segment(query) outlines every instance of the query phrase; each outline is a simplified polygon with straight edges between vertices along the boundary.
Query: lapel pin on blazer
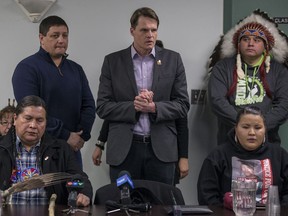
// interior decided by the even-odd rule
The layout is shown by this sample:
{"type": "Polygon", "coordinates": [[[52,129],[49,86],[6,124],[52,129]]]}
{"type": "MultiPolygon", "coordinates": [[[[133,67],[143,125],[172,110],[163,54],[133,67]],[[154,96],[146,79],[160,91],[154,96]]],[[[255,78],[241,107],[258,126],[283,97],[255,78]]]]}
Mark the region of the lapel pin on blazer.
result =
{"type": "Polygon", "coordinates": [[[162,64],[161,60],[157,60],[157,65],[161,65],[162,64]]]}

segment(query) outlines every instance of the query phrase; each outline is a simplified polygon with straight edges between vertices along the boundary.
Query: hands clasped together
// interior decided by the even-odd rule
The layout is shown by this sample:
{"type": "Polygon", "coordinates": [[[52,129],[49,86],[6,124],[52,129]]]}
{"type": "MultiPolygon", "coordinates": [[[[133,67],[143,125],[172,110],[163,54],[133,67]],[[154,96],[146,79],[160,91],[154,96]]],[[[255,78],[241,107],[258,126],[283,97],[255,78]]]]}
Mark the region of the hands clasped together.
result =
{"type": "Polygon", "coordinates": [[[154,101],[153,103],[153,99],[154,93],[153,92],[146,89],[142,89],[139,94],[139,95],[135,97],[134,104],[134,108],[135,106],[136,111],[140,112],[149,113],[155,113],[156,111],[156,107],[154,101]]]}

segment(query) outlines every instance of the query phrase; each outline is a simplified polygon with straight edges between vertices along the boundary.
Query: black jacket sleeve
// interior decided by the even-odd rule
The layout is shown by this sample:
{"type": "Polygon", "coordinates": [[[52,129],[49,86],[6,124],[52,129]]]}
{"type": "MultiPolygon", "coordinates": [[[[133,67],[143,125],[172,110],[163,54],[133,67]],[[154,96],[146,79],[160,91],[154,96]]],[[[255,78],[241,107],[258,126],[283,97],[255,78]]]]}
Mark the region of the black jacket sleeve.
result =
{"type": "Polygon", "coordinates": [[[103,143],[107,142],[109,130],[109,122],[108,120],[104,120],[104,121],[102,125],[98,139],[100,141],[105,142],[103,143]]]}
{"type": "Polygon", "coordinates": [[[198,199],[199,205],[222,205],[223,203],[223,195],[221,191],[220,174],[221,176],[221,174],[216,164],[213,164],[212,160],[206,159],[205,159],[202,166],[199,176],[197,184],[198,195],[198,199]]]}
{"type": "MultiPolygon", "coordinates": [[[[91,183],[87,175],[81,168],[76,159],[75,153],[72,149],[69,144],[68,144],[63,140],[56,139],[51,137],[47,133],[41,144],[41,163],[43,174],[47,173],[62,172],[68,173],[74,175],[80,175],[84,184],[84,188],[79,191],[79,193],[82,193],[87,196],[92,200],[93,191],[91,183]]],[[[54,192],[57,196],[56,203],[59,204],[67,204],[69,192],[66,186],[66,182],[61,183],[46,188],[48,200],[54,192]]]]}

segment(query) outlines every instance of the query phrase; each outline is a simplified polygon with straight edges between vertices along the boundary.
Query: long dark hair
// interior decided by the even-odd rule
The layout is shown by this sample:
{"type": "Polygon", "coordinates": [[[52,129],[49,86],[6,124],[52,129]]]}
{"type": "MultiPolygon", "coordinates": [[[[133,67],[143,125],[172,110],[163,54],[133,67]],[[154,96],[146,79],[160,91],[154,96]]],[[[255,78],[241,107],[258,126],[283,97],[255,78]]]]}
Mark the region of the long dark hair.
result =
{"type": "MultiPolygon", "coordinates": [[[[31,106],[39,107],[43,107],[46,112],[46,105],[44,101],[44,100],[37,96],[33,95],[28,95],[30,96],[26,96],[20,100],[15,109],[15,115],[17,116],[23,112],[24,110],[24,108],[31,106]]],[[[13,147],[13,151],[14,159],[16,160],[17,155],[16,142],[16,133],[15,126],[13,126],[10,128],[11,132],[13,147]]],[[[37,163],[41,164],[40,163],[39,158],[39,155],[37,155],[37,163]]],[[[46,114],[47,116],[47,111],[46,114]]],[[[16,162],[15,165],[16,167],[16,162]]],[[[39,167],[40,169],[40,166],[39,167]]]]}
{"type": "MultiPolygon", "coordinates": [[[[259,67],[260,80],[261,80],[263,84],[263,88],[264,88],[268,97],[268,98],[272,99],[272,93],[269,87],[269,85],[266,78],[265,65],[265,61],[267,56],[265,54],[265,58],[262,63],[259,67]]],[[[236,65],[235,64],[233,71],[233,80],[231,86],[230,86],[226,95],[226,97],[229,97],[233,95],[233,94],[236,90],[238,80],[237,69],[236,65]]]]}

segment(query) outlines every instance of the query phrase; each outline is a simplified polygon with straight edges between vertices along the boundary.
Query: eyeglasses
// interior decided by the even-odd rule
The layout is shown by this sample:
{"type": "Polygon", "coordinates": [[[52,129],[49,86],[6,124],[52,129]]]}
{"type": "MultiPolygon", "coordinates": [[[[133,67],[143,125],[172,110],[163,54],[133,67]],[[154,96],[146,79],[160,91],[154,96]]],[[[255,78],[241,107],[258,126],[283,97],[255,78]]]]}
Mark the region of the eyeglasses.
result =
{"type": "Polygon", "coordinates": [[[12,125],[13,123],[14,122],[5,121],[1,121],[0,124],[4,126],[12,125]]]}

